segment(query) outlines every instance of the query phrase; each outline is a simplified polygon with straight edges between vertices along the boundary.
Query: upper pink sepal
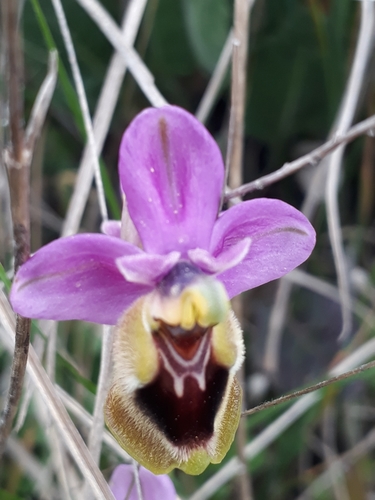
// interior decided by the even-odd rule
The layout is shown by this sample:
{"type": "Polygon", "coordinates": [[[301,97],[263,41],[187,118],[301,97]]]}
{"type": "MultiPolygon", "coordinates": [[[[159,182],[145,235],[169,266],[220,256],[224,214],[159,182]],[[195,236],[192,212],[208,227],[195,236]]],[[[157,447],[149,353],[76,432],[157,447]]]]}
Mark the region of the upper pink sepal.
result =
{"type": "Polygon", "coordinates": [[[139,234],[145,251],[150,253],[163,254],[173,251],[185,252],[193,248],[208,249],[211,232],[217,216],[224,176],[224,167],[220,151],[216,143],[205,127],[189,113],[175,106],[167,106],[157,109],[153,108],[147,109],[138,115],[125,131],[120,148],[119,171],[122,188],[126,195],[129,213],[139,234]]]}

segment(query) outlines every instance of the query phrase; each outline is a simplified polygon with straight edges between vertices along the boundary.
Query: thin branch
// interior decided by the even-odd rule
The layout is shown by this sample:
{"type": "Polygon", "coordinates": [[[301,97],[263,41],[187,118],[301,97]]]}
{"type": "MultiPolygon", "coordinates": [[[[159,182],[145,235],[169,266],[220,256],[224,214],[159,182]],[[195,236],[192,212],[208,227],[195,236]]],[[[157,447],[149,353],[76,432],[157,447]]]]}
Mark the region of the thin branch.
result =
{"type": "Polygon", "coordinates": [[[84,9],[97,25],[116,50],[121,53],[136,81],[146,97],[153,106],[158,107],[165,105],[167,102],[155,85],[153,76],[136,51],[125,41],[120,29],[108,13],[97,0],[76,0],[84,9]]]}
{"type": "Polygon", "coordinates": [[[19,2],[16,0],[3,0],[2,5],[2,11],[4,38],[4,42],[6,46],[6,77],[8,98],[9,112],[10,130],[12,149],[12,156],[17,163],[21,165],[22,161],[24,142],[24,133],[22,125],[23,121],[23,98],[22,94],[23,84],[23,62],[20,37],[18,30],[18,14],[19,2]]]}
{"type": "MultiPolygon", "coordinates": [[[[238,498],[242,500],[252,500],[254,497],[252,485],[252,478],[247,466],[244,454],[244,448],[248,438],[247,433],[246,423],[244,420],[240,420],[235,439],[236,449],[238,458],[242,464],[242,468],[236,479],[239,491],[238,498]]],[[[244,299],[242,295],[232,298],[232,309],[240,324],[244,324],[244,299]]],[[[243,365],[237,374],[237,379],[241,386],[243,391],[242,404],[242,410],[246,409],[246,393],[245,368],[243,365]]]]}
{"type": "MultiPolygon", "coordinates": [[[[63,402],[68,411],[79,421],[81,425],[87,427],[85,428],[90,428],[93,422],[93,418],[74,398],[64,391],[61,387],[57,385],[56,388],[57,393],[63,402]]],[[[122,461],[126,462],[130,462],[131,458],[119,444],[109,432],[110,431],[104,430],[103,441],[122,461]]]]}
{"type": "MultiPolygon", "coordinates": [[[[66,454],[66,450],[63,445],[61,437],[56,426],[53,421],[52,422],[49,413],[46,419],[47,434],[51,450],[53,461],[55,465],[56,475],[62,489],[64,496],[67,500],[71,499],[70,490],[70,482],[68,479],[68,469],[66,466],[67,459],[66,454]]],[[[57,322],[49,320],[40,320],[39,325],[46,336],[48,340],[46,358],[46,371],[52,383],[55,383],[56,361],[57,335],[57,322]]]]}
{"type": "Polygon", "coordinates": [[[196,118],[203,123],[205,123],[213,107],[221,88],[223,82],[228,70],[232,54],[233,44],[233,31],[231,30],[228,35],[211,78],[207,86],[203,96],[199,104],[195,114],[196,118]]]}
{"type": "MultiPolygon", "coordinates": [[[[29,181],[29,172],[30,162],[25,158],[24,141],[24,132],[22,127],[23,109],[22,89],[23,63],[18,30],[18,2],[14,0],[4,0],[2,3],[3,27],[5,35],[6,51],[6,75],[8,87],[10,122],[10,144],[5,151],[4,163],[7,167],[9,182],[14,242],[14,265],[15,271],[28,259],[30,251],[29,181]]],[[[1,418],[0,427],[0,460],[4,452],[6,441],[11,431],[12,425],[21,395],[28,355],[30,332],[30,320],[17,315],[14,354],[12,362],[9,388],[1,418]]]]}
{"type": "MultiPolygon", "coordinates": [[[[89,482],[95,497],[99,500],[115,500],[106,481],[91,456],[81,436],[71,420],[60,399],[56,394],[55,388],[46,373],[35,353],[34,349],[30,346],[27,368],[29,373],[49,410],[51,415],[59,430],[68,450],[84,476],[89,482]]],[[[9,339],[14,338],[15,330],[15,319],[8,300],[0,289],[0,320],[9,339]]]]}
{"type": "Polygon", "coordinates": [[[101,445],[104,427],[104,421],[103,408],[110,381],[111,358],[113,339],[113,332],[111,326],[103,326],[101,357],[99,376],[93,416],[93,420],[88,441],[88,447],[94,460],[99,464],[101,445]]]}
{"type": "MultiPolygon", "coordinates": [[[[348,469],[365,454],[374,449],[375,445],[375,430],[373,429],[360,441],[351,449],[341,455],[337,460],[341,462],[342,466],[339,468],[335,467],[336,462],[336,458],[333,462],[330,468],[335,468],[335,474],[339,476],[346,474],[348,469]]],[[[308,487],[296,500],[308,500],[313,497],[317,497],[330,487],[332,470],[327,470],[311,483],[308,487]]]]}
{"type": "Polygon", "coordinates": [[[14,433],[18,433],[22,428],[25,422],[28,412],[33,394],[33,387],[30,381],[27,377],[24,384],[24,394],[19,406],[19,410],[17,416],[14,427],[14,433]]]}
{"type": "Polygon", "coordinates": [[[342,144],[348,144],[360,136],[371,132],[375,127],[375,114],[352,127],[345,133],[337,134],[331,139],[311,152],[292,162],[286,163],[279,169],[272,173],[268,174],[228,192],[225,196],[225,201],[238,196],[243,196],[249,193],[262,190],[271,185],[295,173],[306,166],[318,166],[322,159],[331,153],[342,144]]]}
{"type": "MultiPolygon", "coordinates": [[[[276,297],[270,315],[269,324],[265,346],[263,366],[269,373],[275,375],[278,369],[279,361],[279,347],[281,344],[281,338],[285,323],[290,296],[293,288],[292,282],[287,275],[281,278],[278,284],[276,297]]],[[[302,213],[309,219],[311,219],[322,199],[322,193],[324,190],[327,162],[324,158],[323,160],[315,171],[311,183],[310,183],[303,203],[301,209],[302,213]]]]}
{"type": "MultiPolygon", "coordinates": [[[[227,185],[229,175],[231,175],[232,185],[237,186],[241,185],[242,179],[243,143],[246,89],[247,58],[248,46],[249,20],[251,8],[254,0],[236,0],[234,12],[234,26],[233,47],[232,68],[231,101],[226,161],[225,186],[227,185]]],[[[225,190],[223,190],[222,197],[222,201],[224,200],[225,190]]]]}
{"type": "Polygon", "coordinates": [[[258,412],[278,405],[295,399],[304,395],[318,390],[330,385],[346,379],[370,369],[375,367],[375,361],[372,361],[352,370],[340,375],[336,376],[300,390],[287,395],[282,396],[274,400],[263,403],[242,413],[242,416],[249,416],[258,412]]]}
{"type": "MultiPolygon", "coordinates": [[[[292,174],[307,165],[315,166],[319,165],[308,188],[306,196],[302,206],[302,211],[307,218],[311,219],[318,205],[322,201],[329,163],[328,155],[340,145],[346,144],[363,133],[373,134],[375,123],[373,116],[354,126],[344,135],[337,132],[339,124],[342,123],[342,117],[347,113],[348,107],[343,104],[347,101],[348,87],[334,122],[327,142],[315,150],[291,163],[287,163],[277,171],[241,187],[249,192],[265,187],[292,174]]],[[[284,277],[279,281],[277,296],[270,317],[270,325],[267,337],[264,359],[264,365],[266,370],[276,373],[278,365],[278,347],[280,343],[286,315],[287,306],[293,286],[288,277],[284,277]]]]}
{"type": "Polygon", "coordinates": [[[68,56],[72,71],[80,106],[82,112],[85,129],[87,136],[95,177],[99,204],[102,220],[107,220],[108,216],[105,197],[103,184],[101,176],[99,161],[96,148],[89,108],[85,91],[81,74],[79,68],[73,43],[65,15],[61,2],[61,0],[52,0],[58,22],[68,56]]]}
{"type": "MultiPolygon", "coordinates": [[[[34,390],[34,399],[35,403],[33,407],[35,416],[41,429],[45,430],[45,434],[50,450],[50,458],[49,463],[50,467],[54,469],[60,494],[59,497],[65,500],[74,500],[75,496],[73,492],[81,482],[81,478],[75,468],[75,464],[67,456],[67,451],[64,445],[64,439],[58,428],[54,424],[51,418],[50,412],[44,403],[40,393],[34,390]]],[[[31,379],[35,390],[35,385],[31,379]]]]}
{"type": "Polygon", "coordinates": [[[40,500],[49,500],[52,498],[57,498],[57,492],[53,485],[53,478],[51,472],[48,468],[45,463],[39,463],[33,455],[14,437],[10,436],[7,442],[7,453],[12,457],[14,461],[25,473],[32,481],[34,490],[40,500]]]}
{"type": "Polygon", "coordinates": [[[336,443],[337,414],[337,412],[331,400],[327,405],[324,406],[321,425],[322,433],[322,441],[321,445],[324,461],[325,468],[329,471],[332,493],[336,500],[351,500],[345,478],[342,481],[338,480],[336,471],[343,468],[341,461],[338,457],[336,443]]]}
{"type": "Polygon", "coordinates": [[[69,461],[67,456],[66,449],[64,448],[61,436],[57,428],[53,423],[49,422],[49,426],[47,432],[48,439],[51,450],[56,476],[61,489],[61,493],[63,496],[64,500],[74,500],[71,494],[72,483],[70,466],[69,468],[68,463],[69,461]],[[69,473],[69,479],[68,476],[68,471],[69,473]]]}
{"type": "MultiPolygon", "coordinates": [[[[371,117],[353,127],[345,134],[350,124],[348,119],[353,111],[354,102],[352,88],[358,88],[358,81],[348,86],[335,121],[330,135],[331,139],[315,150],[291,163],[287,163],[279,170],[239,188],[249,192],[265,187],[291,174],[308,165],[315,166],[337,147],[337,143],[344,145],[357,137],[357,132],[371,132],[375,123],[371,117]],[[342,129],[342,124],[347,124],[346,128],[342,129]],[[369,128],[363,130],[362,125],[369,128]]],[[[271,312],[263,365],[267,371],[274,374],[277,370],[279,358],[278,353],[288,305],[293,285],[284,277],[279,282],[276,300],[271,312]]],[[[315,174],[302,207],[302,212],[310,219],[317,205],[321,200],[330,159],[326,158],[321,164],[315,174]]],[[[343,269],[344,273],[339,275],[344,278],[344,287],[340,286],[341,305],[342,298],[349,289],[345,269],[343,269]]],[[[345,316],[351,320],[350,311],[346,308],[350,306],[350,296],[346,294],[346,306],[342,306],[345,316]]],[[[358,74],[356,62],[359,58],[355,58],[353,66],[356,65],[356,70],[352,69],[352,73],[358,74]]],[[[333,211],[327,210],[328,219],[333,211]]],[[[348,326],[348,321],[344,320],[343,324],[348,326]]],[[[343,261],[339,260],[341,270],[343,261]]],[[[233,196],[240,193],[231,193],[233,196]]],[[[362,48],[363,43],[358,43],[362,48]]],[[[340,277],[341,286],[342,281],[340,277]]]]}
{"type": "MultiPolygon", "coordinates": [[[[30,251],[29,172],[36,141],[40,134],[55,87],[57,71],[57,53],[51,52],[49,60],[49,67],[47,75],[39,91],[32,110],[26,133],[18,132],[22,139],[22,151],[17,150],[19,145],[14,143],[15,123],[12,127],[12,145],[6,153],[5,160],[8,172],[10,191],[14,238],[15,242],[15,271],[28,259],[30,251]]],[[[21,395],[28,354],[30,327],[30,320],[17,315],[16,337],[14,355],[12,364],[10,385],[7,399],[3,413],[0,428],[0,458],[3,451],[5,442],[9,434],[21,395]]],[[[12,7],[7,11],[7,2],[3,3],[4,11],[4,22],[8,23],[7,30],[17,29],[17,21],[12,18],[17,17],[17,2],[11,2],[12,7]]],[[[20,62],[16,63],[9,60],[9,71],[15,70],[22,71],[19,67],[20,62]]],[[[17,54],[14,48],[8,51],[10,60],[14,57],[21,58],[21,53],[17,54]]],[[[9,80],[9,85],[17,85],[18,77],[12,82],[13,75],[9,80]]],[[[20,125],[20,118],[17,111],[11,120],[18,120],[20,125]]],[[[12,94],[16,95],[15,89],[9,89],[10,100],[12,94]]],[[[8,38],[8,44],[17,43],[12,39],[8,38]]],[[[11,116],[13,107],[10,102],[11,116]]],[[[16,92],[20,93],[19,87],[16,92]]]]}
{"type": "MultiPolygon", "coordinates": [[[[100,156],[103,146],[118,99],[124,77],[127,69],[127,65],[121,53],[116,51],[111,59],[104,82],[98,101],[93,120],[93,131],[95,139],[96,149],[97,156],[100,156]]],[[[92,163],[89,149],[86,144],[78,171],[74,190],[70,200],[63,227],[62,236],[66,236],[77,233],[89,194],[93,176],[92,163]]],[[[131,0],[124,15],[122,25],[122,35],[123,39],[129,46],[133,45],[138,32],[145,8],[147,4],[147,0],[131,0]]]]}
{"type": "MultiPolygon", "coordinates": [[[[99,375],[92,422],[88,440],[88,448],[94,461],[99,465],[104,429],[104,416],[103,409],[110,382],[111,358],[113,339],[113,331],[112,327],[104,325],[103,328],[101,356],[99,375]]],[[[83,498],[91,498],[91,492],[85,489],[83,496],[83,498]]]]}
{"type": "Polygon", "coordinates": [[[138,500],[144,500],[144,498],[141,485],[139,471],[139,465],[134,459],[133,461],[133,465],[134,477],[136,488],[138,500]]]}
{"type": "MultiPolygon", "coordinates": [[[[18,433],[23,426],[28,412],[32,396],[34,391],[34,387],[31,382],[30,377],[26,377],[24,388],[24,392],[23,397],[20,404],[19,409],[14,427],[14,432],[18,433]]],[[[36,353],[40,359],[44,350],[45,344],[44,340],[38,335],[34,340],[33,345],[36,353]]]]}
{"type": "Polygon", "coordinates": [[[290,293],[292,286],[291,282],[285,279],[279,282],[272,311],[269,318],[268,331],[264,350],[263,365],[262,363],[263,368],[271,377],[277,373],[279,362],[279,356],[282,337],[281,333],[287,316],[290,293]]]}
{"type": "MultiPolygon", "coordinates": [[[[63,483],[67,472],[66,467],[59,466],[63,461],[59,459],[61,454],[57,453],[61,451],[60,440],[60,436],[57,434],[53,435],[48,432],[51,426],[50,415],[43,405],[38,403],[34,406],[36,417],[39,422],[40,427],[46,430],[46,434],[48,438],[49,445],[53,454],[53,457],[55,461],[56,474],[64,488],[64,499],[69,500],[71,497],[69,493],[69,486],[63,483]]],[[[5,327],[6,322],[9,321],[12,316],[12,312],[9,305],[4,296],[1,296],[2,308],[2,317],[5,322],[4,327],[0,329],[0,336],[3,343],[9,352],[13,352],[14,342],[14,338],[7,334],[7,331],[5,327]]],[[[29,394],[35,389],[35,385],[33,382],[32,377],[28,376],[28,382],[31,390],[26,393],[22,402],[18,416],[18,421],[20,420],[26,397],[29,394]]],[[[34,397],[38,398],[39,394],[37,392],[34,397]]],[[[44,344],[44,340],[39,337],[36,339],[40,339],[44,344]]],[[[7,442],[8,445],[11,436],[7,442]]]]}
{"type": "Polygon", "coordinates": [[[31,152],[34,150],[35,143],[41,133],[56,85],[57,75],[58,55],[56,50],[49,52],[48,70],[47,74],[39,91],[34,103],[25,133],[25,148],[31,152]]]}
{"type": "MultiPolygon", "coordinates": [[[[337,287],[324,280],[299,269],[292,270],[292,272],[285,276],[285,281],[298,285],[323,296],[335,302],[340,303],[340,298],[339,291],[337,287]]],[[[371,309],[358,300],[354,300],[351,306],[352,311],[366,324],[371,327],[373,326],[373,315],[371,309]]]]}
{"type": "Polygon", "coordinates": [[[56,362],[57,338],[57,322],[52,320],[40,320],[39,322],[41,330],[43,331],[47,338],[46,368],[47,373],[53,383],[55,382],[56,362]]]}
{"type": "MultiPolygon", "coordinates": [[[[351,332],[352,320],[350,308],[351,297],[345,255],[342,240],[340,221],[338,197],[342,162],[345,149],[344,144],[331,155],[328,167],[328,175],[325,196],[327,211],[328,230],[335,263],[341,300],[342,320],[342,328],[339,339],[345,340],[351,332]]],[[[337,128],[337,133],[345,133],[352,123],[359,99],[374,40],[373,33],[375,21],[375,4],[369,0],[361,2],[361,20],[357,46],[345,95],[342,105],[342,111],[337,128]]]]}
{"type": "Polygon", "coordinates": [[[2,457],[7,439],[11,431],[12,425],[17,409],[19,401],[21,396],[29,348],[30,321],[17,315],[15,330],[17,332],[15,344],[14,354],[11,371],[11,376],[9,388],[5,406],[2,415],[2,419],[0,425],[0,458],[2,457]]]}
{"type": "MultiPolygon", "coordinates": [[[[247,61],[249,30],[249,19],[253,0],[234,0],[234,22],[232,42],[233,46],[233,51],[231,81],[231,102],[227,151],[224,187],[228,182],[231,188],[236,188],[242,184],[242,176],[244,125],[246,97],[247,67],[247,61]]],[[[253,498],[250,475],[247,470],[244,454],[244,447],[247,439],[245,425],[241,420],[236,435],[236,448],[238,457],[243,466],[237,478],[239,498],[243,500],[249,500],[253,498]]],[[[243,324],[243,296],[233,298],[232,305],[233,309],[240,323],[243,324]]],[[[244,389],[244,369],[243,366],[238,374],[240,384],[244,389]]],[[[223,188],[222,201],[225,192],[223,188]]],[[[246,407],[245,399],[242,404],[246,407]]]]}

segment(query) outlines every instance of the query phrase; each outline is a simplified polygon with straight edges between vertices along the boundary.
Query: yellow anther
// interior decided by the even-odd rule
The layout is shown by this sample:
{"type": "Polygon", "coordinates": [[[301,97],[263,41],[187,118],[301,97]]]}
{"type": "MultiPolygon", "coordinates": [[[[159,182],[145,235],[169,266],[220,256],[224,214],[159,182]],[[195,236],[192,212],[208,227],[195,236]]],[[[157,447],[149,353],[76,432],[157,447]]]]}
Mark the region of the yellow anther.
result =
{"type": "Polygon", "coordinates": [[[188,291],[181,294],[180,300],[181,310],[180,325],[183,329],[187,330],[191,330],[197,322],[197,308],[198,304],[196,304],[196,297],[188,291]]]}
{"type": "Polygon", "coordinates": [[[150,324],[157,319],[174,326],[178,325],[187,330],[193,329],[196,324],[203,327],[211,326],[221,322],[226,318],[229,308],[229,301],[224,287],[219,281],[212,277],[208,276],[201,276],[190,285],[186,286],[178,297],[174,297],[162,295],[157,291],[152,294],[149,301],[149,318],[150,324]]]}

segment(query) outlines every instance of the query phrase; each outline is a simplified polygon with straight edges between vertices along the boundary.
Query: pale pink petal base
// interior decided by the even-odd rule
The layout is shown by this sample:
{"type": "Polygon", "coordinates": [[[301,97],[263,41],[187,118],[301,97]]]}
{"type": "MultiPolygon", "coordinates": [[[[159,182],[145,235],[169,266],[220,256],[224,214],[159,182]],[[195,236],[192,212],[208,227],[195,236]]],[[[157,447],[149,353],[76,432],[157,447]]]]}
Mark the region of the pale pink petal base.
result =
{"type": "Polygon", "coordinates": [[[180,252],[171,252],[170,254],[164,255],[155,255],[143,253],[136,255],[121,257],[116,260],[117,266],[124,277],[129,282],[143,284],[153,287],[173,268],[180,258],[180,252]]]}
{"type": "Polygon", "coordinates": [[[121,238],[121,221],[115,220],[107,220],[102,222],[101,227],[101,232],[106,235],[108,236],[112,236],[117,238],[121,238]]]}
{"type": "Polygon", "coordinates": [[[221,273],[239,264],[247,255],[249,251],[251,243],[251,238],[244,238],[226,249],[216,257],[212,256],[208,251],[201,249],[188,250],[188,255],[191,262],[193,263],[203,271],[209,274],[216,274],[221,273]]]}
{"type": "Polygon", "coordinates": [[[122,239],[142,249],[142,243],[139,235],[130,216],[128,209],[127,202],[125,194],[123,194],[123,204],[121,220],[121,235],[122,239]]]}

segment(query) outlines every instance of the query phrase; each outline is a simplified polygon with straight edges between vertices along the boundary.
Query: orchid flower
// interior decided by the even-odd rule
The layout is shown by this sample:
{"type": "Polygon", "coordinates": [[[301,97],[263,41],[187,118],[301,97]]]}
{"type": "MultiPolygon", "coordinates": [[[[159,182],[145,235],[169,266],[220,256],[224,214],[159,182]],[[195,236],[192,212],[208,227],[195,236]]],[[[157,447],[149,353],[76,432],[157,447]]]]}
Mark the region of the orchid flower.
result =
{"type": "MultiPolygon", "coordinates": [[[[166,475],[155,476],[145,468],[140,467],[139,472],[139,479],[143,497],[147,500],[177,500],[177,495],[172,480],[166,475]]],[[[134,475],[134,469],[132,465],[122,464],[115,468],[110,478],[109,485],[116,500],[139,500],[134,475]]]]}
{"type": "Polygon", "coordinates": [[[315,245],[315,231],[303,214],[282,201],[262,198],[239,203],[218,215],[224,180],[224,166],[218,146],[205,128],[191,115],[178,107],[168,106],[158,109],[147,109],[135,118],[124,134],[120,148],[119,173],[125,200],[123,222],[106,222],[102,228],[107,234],[81,234],[57,240],[36,252],[16,275],[11,293],[11,301],[16,312],[27,317],[60,320],[77,319],[106,324],[116,324],[113,352],[113,376],[104,411],[107,425],[122,447],[142,465],[158,475],[177,467],[191,474],[200,474],[210,462],[219,463],[228,451],[239,422],[241,407],[241,390],[235,376],[243,361],[244,351],[241,329],[230,308],[230,299],[242,292],[283,276],[307,259],[315,245]]]}

